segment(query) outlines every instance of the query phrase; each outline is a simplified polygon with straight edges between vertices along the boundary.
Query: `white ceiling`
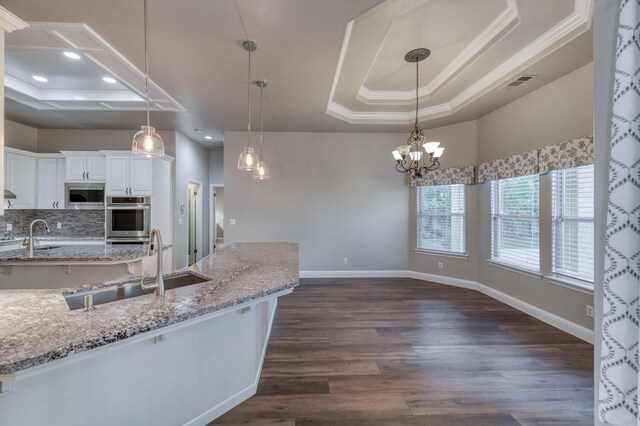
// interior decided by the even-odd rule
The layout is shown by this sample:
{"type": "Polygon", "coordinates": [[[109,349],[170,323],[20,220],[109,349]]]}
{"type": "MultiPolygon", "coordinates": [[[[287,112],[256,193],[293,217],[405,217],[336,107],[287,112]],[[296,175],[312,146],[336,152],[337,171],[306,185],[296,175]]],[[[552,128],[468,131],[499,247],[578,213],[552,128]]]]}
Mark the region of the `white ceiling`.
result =
{"type": "MultiPolygon", "coordinates": [[[[244,39],[255,39],[259,46],[253,57],[253,79],[268,79],[265,95],[265,131],[360,132],[407,132],[406,119],[371,121],[353,124],[326,113],[330,100],[350,111],[410,114],[414,67],[403,60],[406,51],[416,47],[430,47],[434,54],[422,64],[422,110],[448,101],[487,75],[495,75],[500,85],[491,85],[469,103],[446,115],[424,115],[424,128],[475,119],[593,60],[590,25],[582,25],[541,54],[507,73],[495,73],[499,65],[558,24],[575,10],[575,0],[390,0],[379,6],[380,0],[154,0],[149,2],[150,76],[159,91],[151,97],[156,100],[165,95],[175,108],[183,107],[186,111],[152,111],[152,124],[161,129],[176,129],[202,143],[206,134],[220,141],[225,130],[246,130],[246,77],[247,55],[240,45],[244,39]],[[510,91],[503,88],[512,75],[533,74],[538,77],[510,91]],[[452,75],[428,86],[465,52],[475,49],[452,75]],[[492,30],[496,32],[482,46],[472,43],[492,30]],[[516,18],[507,10],[514,7],[516,18]]],[[[2,0],[2,6],[28,22],[84,24],[110,47],[133,67],[118,89],[138,96],[142,93],[139,78],[144,65],[142,21],[142,1],[125,0],[2,0]]],[[[40,109],[7,98],[7,118],[37,127],[134,129],[144,122],[143,111],[40,109]]],[[[28,58],[28,49],[9,51],[6,70],[25,79],[40,68],[60,78],[60,87],[66,90],[100,90],[104,87],[96,78],[113,67],[85,56],[74,72],[65,57],[28,58]],[[71,81],[63,77],[68,71],[71,81]]],[[[34,29],[17,31],[7,36],[7,43],[31,40],[27,32],[34,29]]],[[[258,96],[254,96],[254,118],[258,118],[258,96]]],[[[43,89],[31,80],[32,86],[43,89]]]]}

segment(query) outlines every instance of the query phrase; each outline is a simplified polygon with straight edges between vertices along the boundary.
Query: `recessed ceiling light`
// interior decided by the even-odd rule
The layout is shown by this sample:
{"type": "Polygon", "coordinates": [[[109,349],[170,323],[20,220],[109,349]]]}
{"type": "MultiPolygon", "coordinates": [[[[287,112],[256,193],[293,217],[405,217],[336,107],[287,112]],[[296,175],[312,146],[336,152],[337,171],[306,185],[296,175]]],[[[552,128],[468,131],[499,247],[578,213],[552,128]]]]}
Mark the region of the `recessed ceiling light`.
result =
{"type": "Polygon", "coordinates": [[[213,138],[214,137],[208,135],[204,137],[206,140],[212,140],[213,138]]]}
{"type": "Polygon", "coordinates": [[[68,58],[75,60],[79,60],[81,57],[79,54],[71,51],[65,51],[63,54],[68,58]]]}
{"type": "Polygon", "coordinates": [[[111,77],[107,76],[105,77],[103,77],[103,81],[110,84],[114,84],[118,81],[117,80],[111,77]]]}
{"type": "Polygon", "coordinates": [[[44,77],[37,75],[32,76],[32,78],[38,82],[42,82],[44,83],[48,82],[48,79],[44,77]]]}

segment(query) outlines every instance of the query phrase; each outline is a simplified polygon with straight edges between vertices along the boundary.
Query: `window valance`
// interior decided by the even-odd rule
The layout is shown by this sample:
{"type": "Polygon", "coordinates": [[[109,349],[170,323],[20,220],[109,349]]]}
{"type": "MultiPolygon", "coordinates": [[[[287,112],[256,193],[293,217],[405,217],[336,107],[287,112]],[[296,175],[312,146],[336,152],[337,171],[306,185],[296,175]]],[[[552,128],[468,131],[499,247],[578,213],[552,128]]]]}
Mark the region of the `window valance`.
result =
{"type": "Polygon", "coordinates": [[[425,186],[443,185],[462,184],[475,184],[476,178],[475,166],[467,166],[463,167],[455,167],[437,170],[428,172],[425,177],[410,180],[410,187],[425,186]]]}
{"type": "Polygon", "coordinates": [[[547,173],[551,171],[569,168],[579,167],[594,164],[594,146],[593,135],[575,139],[558,144],[547,146],[541,149],[539,155],[539,174],[547,173]]]}
{"type": "Polygon", "coordinates": [[[478,166],[478,171],[477,182],[482,183],[488,181],[504,179],[530,175],[539,173],[538,150],[533,151],[483,163],[478,166]]]}

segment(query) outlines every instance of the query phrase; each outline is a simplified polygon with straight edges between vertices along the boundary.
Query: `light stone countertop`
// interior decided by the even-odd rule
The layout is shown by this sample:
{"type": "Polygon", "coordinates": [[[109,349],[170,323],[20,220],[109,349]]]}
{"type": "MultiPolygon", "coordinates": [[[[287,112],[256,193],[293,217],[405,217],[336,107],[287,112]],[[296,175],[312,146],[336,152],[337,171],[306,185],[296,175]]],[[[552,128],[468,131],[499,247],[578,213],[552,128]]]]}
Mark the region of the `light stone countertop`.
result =
{"type": "MultiPolygon", "coordinates": [[[[190,267],[189,271],[209,280],[203,283],[167,290],[163,298],[150,294],[100,305],[94,311],[86,313],[82,310],[70,311],[64,297],[64,293],[72,293],[78,289],[59,290],[0,290],[0,374],[9,374],[31,367],[103,346],[147,332],[270,295],[297,286],[299,282],[298,245],[289,243],[239,243],[222,249],[213,256],[208,256],[190,267]]],[[[94,284],[91,288],[121,285],[133,281],[129,280],[94,284]]]]}

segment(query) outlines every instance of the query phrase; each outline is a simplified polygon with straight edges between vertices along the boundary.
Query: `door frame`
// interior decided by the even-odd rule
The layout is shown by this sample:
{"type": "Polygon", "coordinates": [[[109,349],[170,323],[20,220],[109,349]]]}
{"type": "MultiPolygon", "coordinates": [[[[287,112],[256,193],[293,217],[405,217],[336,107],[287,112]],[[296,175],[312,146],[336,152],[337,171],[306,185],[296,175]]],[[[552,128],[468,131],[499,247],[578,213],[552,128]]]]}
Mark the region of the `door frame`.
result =
{"type": "Polygon", "coordinates": [[[214,254],[217,237],[216,214],[215,210],[217,201],[215,196],[214,196],[216,188],[224,188],[224,184],[210,184],[210,190],[209,194],[210,196],[210,200],[209,229],[210,229],[209,236],[209,254],[214,254]]]}
{"type": "Polygon", "coordinates": [[[194,261],[194,263],[203,258],[202,257],[203,238],[201,238],[203,226],[203,214],[202,191],[203,185],[201,181],[189,178],[187,186],[187,252],[185,253],[187,266],[189,266],[189,232],[190,234],[189,226],[190,214],[189,191],[189,186],[193,184],[198,187],[196,198],[196,230],[195,235],[197,252],[194,261]]]}

